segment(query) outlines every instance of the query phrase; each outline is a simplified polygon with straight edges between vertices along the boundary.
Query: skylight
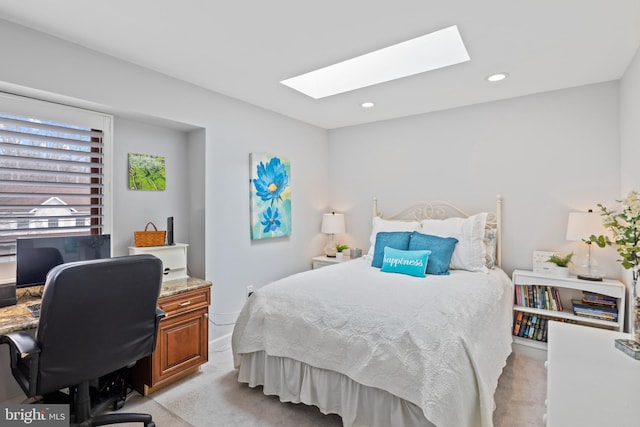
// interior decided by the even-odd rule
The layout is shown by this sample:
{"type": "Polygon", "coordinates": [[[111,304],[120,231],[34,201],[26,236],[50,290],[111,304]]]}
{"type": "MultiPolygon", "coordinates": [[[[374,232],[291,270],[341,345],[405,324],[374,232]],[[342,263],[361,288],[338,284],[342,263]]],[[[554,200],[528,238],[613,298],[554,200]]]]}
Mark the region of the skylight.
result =
{"type": "Polygon", "coordinates": [[[321,98],[437,69],[471,60],[456,25],[341,62],[307,73],[281,81],[281,83],[305,94],[315,99],[321,98]]]}

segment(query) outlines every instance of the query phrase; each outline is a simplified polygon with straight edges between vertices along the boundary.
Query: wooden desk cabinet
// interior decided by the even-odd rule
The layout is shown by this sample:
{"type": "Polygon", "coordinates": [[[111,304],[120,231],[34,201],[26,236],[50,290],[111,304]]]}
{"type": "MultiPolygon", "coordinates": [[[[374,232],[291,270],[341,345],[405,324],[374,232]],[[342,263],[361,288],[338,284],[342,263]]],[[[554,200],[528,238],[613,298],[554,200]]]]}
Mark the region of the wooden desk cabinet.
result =
{"type": "Polygon", "coordinates": [[[139,361],[133,368],[133,383],[136,390],[145,396],[164,386],[184,377],[198,370],[200,365],[208,361],[208,307],[210,303],[210,287],[203,287],[164,297],[159,298],[159,307],[166,312],[166,317],[160,323],[157,341],[156,349],[151,356],[139,361]]]}

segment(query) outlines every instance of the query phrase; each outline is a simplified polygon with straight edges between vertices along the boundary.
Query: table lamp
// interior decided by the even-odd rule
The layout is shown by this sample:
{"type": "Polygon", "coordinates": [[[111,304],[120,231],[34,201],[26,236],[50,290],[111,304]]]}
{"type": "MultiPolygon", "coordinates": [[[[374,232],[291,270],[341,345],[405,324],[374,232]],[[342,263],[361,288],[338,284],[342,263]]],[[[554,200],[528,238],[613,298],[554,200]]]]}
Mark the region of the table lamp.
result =
{"type": "Polygon", "coordinates": [[[336,246],[334,240],[334,234],[345,233],[345,223],[344,214],[336,214],[335,212],[323,214],[323,218],[321,228],[321,232],[330,235],[329,243],[325,247],[325,255],[328,257],[336,257],[336,246]]]}
{"type": "Polygon", "coordinates": [[[595,213],[591,209],[587,212],[573,212],[569,214],[567,229],[566,239],[572,241],[583,241],[588,245],[588,249],[586,257],[576,263],[577,265],[575,269],[576,274],[579,279],[595,281],[602,281],[605,274],[599,267],[591,253],[592,242],[587,240],[593,235],[597,236],[604,235],[608,233],[603,224],[601,216],[595,213]]]}

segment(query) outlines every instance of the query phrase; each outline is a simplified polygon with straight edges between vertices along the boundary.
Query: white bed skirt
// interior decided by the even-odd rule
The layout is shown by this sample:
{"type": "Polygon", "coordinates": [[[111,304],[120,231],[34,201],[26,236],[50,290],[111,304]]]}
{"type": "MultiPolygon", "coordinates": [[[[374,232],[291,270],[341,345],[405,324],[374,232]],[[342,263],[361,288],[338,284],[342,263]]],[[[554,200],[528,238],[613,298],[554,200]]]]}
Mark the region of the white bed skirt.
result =
{"type": "Polygon", "coordinates": [[[239,382],[247,383],[250,387],[263,386],[264,395],[277,395],[282,402],[302,403],[317,406],[323,414],[335,413],[341,415],[344,427],[359,427],[363,426],[376,427],[401,426],[408,427],[436,427],[425,418],[421,409],[416,405],[380,389],[359,384],[343,374],[310,366],[301,362],[288,358],[267,355],[263,350],[254,353],[242,354],[238,377],[239,382]]]}

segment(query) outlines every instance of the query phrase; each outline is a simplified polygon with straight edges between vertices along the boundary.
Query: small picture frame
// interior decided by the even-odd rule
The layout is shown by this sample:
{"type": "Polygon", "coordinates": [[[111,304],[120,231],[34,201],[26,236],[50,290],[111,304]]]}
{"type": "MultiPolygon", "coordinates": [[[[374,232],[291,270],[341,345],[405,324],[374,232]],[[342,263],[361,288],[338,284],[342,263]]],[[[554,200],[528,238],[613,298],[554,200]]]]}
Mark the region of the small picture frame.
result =
{"type": "Polygon", "coordinates": [[[552,251],[541,251],[537,250],[533,252],[533,272],[551,273],[555,270],[555,265],[547,260],[556,253],[552,251]]]}
{"type": "Polygon", "coordinates": [[[128,172],[129,176],[128,183],[129,190],[150,191],[165,191],[166,187],[166,177],[165,158],[161,156],[150,155],[146,154],[128,153],[128,172]]]}

